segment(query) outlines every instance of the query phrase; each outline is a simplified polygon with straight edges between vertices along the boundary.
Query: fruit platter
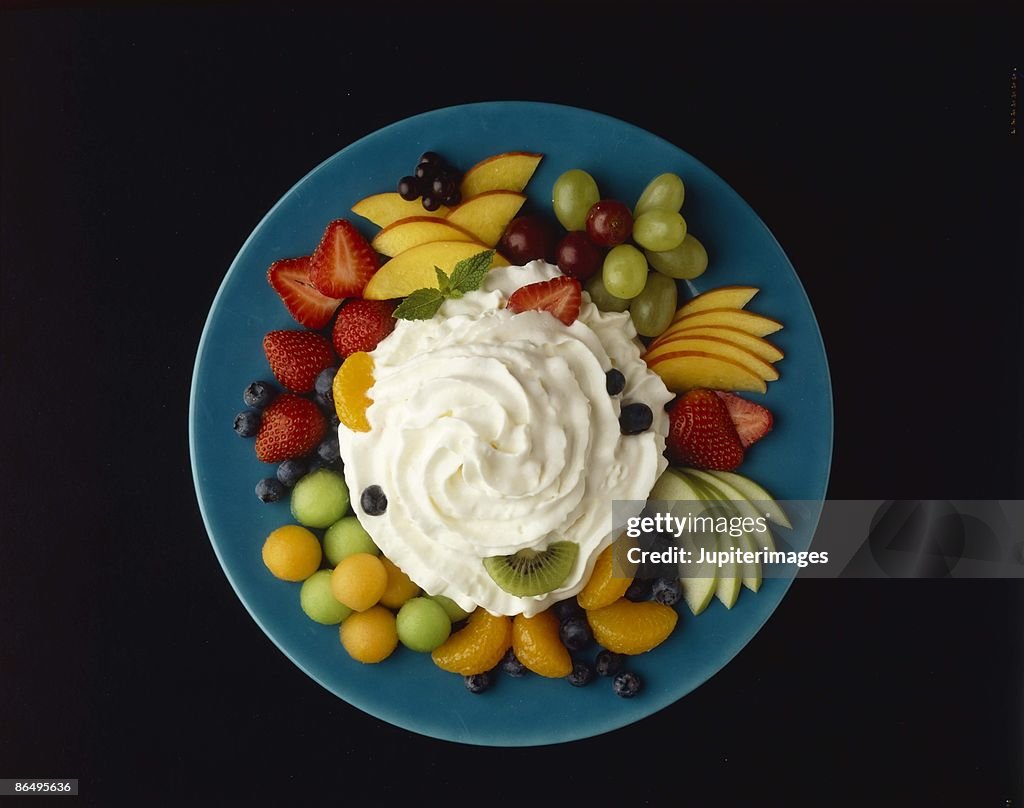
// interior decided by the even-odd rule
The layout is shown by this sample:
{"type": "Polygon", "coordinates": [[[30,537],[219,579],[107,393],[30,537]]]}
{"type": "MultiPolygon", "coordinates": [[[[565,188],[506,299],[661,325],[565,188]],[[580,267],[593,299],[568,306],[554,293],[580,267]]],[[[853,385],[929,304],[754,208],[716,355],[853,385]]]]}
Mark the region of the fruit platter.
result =
{"type": "MultiPolygon", "coordinates": [[[[724,564],[699,577],[673,573],[632,577],[614,561],[626,524],[652,500],[745,513],[755,501],[789,547],[809,547],[819,512],[789,519],[779,501],[823,501],[833,447],[831,386],[817,322],[791,263],[760,219],[722,180],[680,148],[629,124],[586,110],[528,102],[492,102],[438,110],[401,121],[348,146],[299,181],[258,224],[226,274],[201,337],[191,392],[190,441],[198,500],[215,553],[242,603],[271,640],[309,676],[352,705],[395,725],[436,738],[505,747],[563,742],[616,729],[664,708],[705,682],[737,654],[776,609],[792,578],[762,575],[761,564],[724,564]]],[[[772,541],[746,533],[710,537],[718,551],[766,549],[772,541]]]]}

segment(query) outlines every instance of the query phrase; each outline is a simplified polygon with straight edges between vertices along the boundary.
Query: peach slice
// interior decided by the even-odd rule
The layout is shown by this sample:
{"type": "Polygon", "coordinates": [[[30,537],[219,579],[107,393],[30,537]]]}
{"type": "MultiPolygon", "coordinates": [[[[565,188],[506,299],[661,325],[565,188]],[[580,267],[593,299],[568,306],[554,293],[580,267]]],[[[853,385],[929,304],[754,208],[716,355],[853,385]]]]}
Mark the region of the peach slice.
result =
{"type": "Polygon", "coordinates": [[[746,286],[723,286],[700,294],[686,302],[677,312],[676,317],[677,318],[708,309],[725,308],[743,309],[748,302],[759,292],[759,288],[746,286]]]}
{"type": "Polygon", "coordinates": [[[650,369],[660,376],[668,388],[674,392],[682,392],[698,388],[765,393],[767,389],[766,382],[749,370],[731,359],[705,352],[693,351],[683,351],[666,357],[650,369]]]}
{"type": "Polygon", "coordinates": [[[469,231],[481,242],[491,247],[496,245],[509,222],[513,219],[527,198],[519,192],[503,190],[495,190],[482,193],[452,209],[447,217],[447,221],[469,231]]]}
{"type": "Polygon", "coordinates": [[[683,337],[715,337],[732,343],[748,351],[766,362],[773,363],[784,358],[784,353],[771,343],[764,339],[753,335],[739,329],[723,326],[699,326],[679,329],[678,325],[670,328],[651,344],[650,349],[659,348],[664,345],[671,343],[683,337]]]}
{"type": "Polygon", "coordinates": [[[735,362],[765,381],[773,381],[779,379],[779,373],[773,366],[748,351],[722,339],[714,337],[682,337],[677,340],[649,350],[643,357],[650,368],[655,371],[658,364],[686,352],[702,352],[735,362]]]}
{"type": "Polygon", "coordinates": [[[417,216],[443,218],[451,211],[448,207],[440,206],[436,211],[426,211],[419,200],[407,201],[394,192],[371,195],[357,202],[351,209],[356,214],[383,228],[401,219],[417,216]]]}
{"type": "Polygon", "coordinates": [[[467,200],[487,191],[502,190],[521,192],[525,188],[542,158],[543,154],[524,152],[509,152],[491,156],[479,162],[466,171],[460,188],[462,199],[467,200]]]}
{"type": "MultiPolygon", "coordinates": [[[[374,274],[364,290],[363,298],[374,300],[384,300],[405,297],[417,289],[429,287],[436,288],[438,284],[434,267],[438,267],[450,274],[456,263],[488,249],[485,245],[477,242],[451,241],[437,241],[419,245],[403,252],[388,261],[374,274]]],[[[503,266],[509,264],[505,258],[496,253],[491,266],[503,266]]]]}
{"type": "Polygon", "coordinates": [[[478,239],[471,233],[455,224],[440,218],[428,216],[414,216],[399,220],[383,228],[373,240],[371,246],[377,252],[389,257],[394,257],[408,249],[425,243],[437,241],[459,241],[474,242],[478,239]]]}
{"type": "Polygon", "coordinates": [[[710,325],[736,328],[758,337],[762,337],[772,334],[784,327],[779,321],[739,309],[727,308],[707,310],[681,316],[677,313],[674,319],[674,324],[687,324],[679,328],[710,325]]]}

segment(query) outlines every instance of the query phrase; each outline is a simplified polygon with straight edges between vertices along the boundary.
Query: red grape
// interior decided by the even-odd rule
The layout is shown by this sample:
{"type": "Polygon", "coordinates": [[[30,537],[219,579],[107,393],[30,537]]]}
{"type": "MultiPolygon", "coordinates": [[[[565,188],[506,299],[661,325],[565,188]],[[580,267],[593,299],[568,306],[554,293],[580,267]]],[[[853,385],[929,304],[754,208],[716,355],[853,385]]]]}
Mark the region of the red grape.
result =
{"type": "Polygon", "coordinates": [[[542,259],[550,262],[554,260],[556,235],[553,227],[547,219],[539,216],[527,215],[512,220],[507,227],[500,242],[498,249],[501,254],[514,264],[524,264],[535,259],[542,259]]]}
{"type": "Polygon", "coordinates": [[[564,236],[558,244],[555,253],[556,263],[564,274],[582,281],[587,279],[596,273],[601,266],[604,255],[604,251],[592,242],[588,236],[582,231],[573,231],[564,236]]]}
{"type": "Polygon", "coordinates": [[[621,202],[616,200],[601,200],[592,206],[587,216],[586,223],[586,231],[592,241],[598,245],[607,246],[615,246],[624,242],[632,233],[633,219],[629,208],[621,202]]]}

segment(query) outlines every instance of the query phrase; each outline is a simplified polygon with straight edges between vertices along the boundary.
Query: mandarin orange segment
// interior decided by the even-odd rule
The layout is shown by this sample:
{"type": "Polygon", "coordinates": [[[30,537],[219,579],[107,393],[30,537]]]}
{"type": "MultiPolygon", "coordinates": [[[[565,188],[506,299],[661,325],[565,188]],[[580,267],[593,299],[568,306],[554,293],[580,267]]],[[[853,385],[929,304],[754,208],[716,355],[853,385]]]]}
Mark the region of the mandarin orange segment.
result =
{"type": "Polygon", "coordinates": [[[353,431],[370,432],[370,426],[366,416],[367,409],[374,402],[366,395],[374,383],[374,360],[367,352],[355,352],[344,361],[334,379],[332,391],[338,418],[346,426],[353,431]]]}
{"type": "Polygon", "coordinates": [[[521,614],[514,618],[512,628],[512,645],[514,653],[521,663],[538,675],[555,678],[567,676],[573,669],[573,663],[568,651],[562,643],[559,634],[559,622],[556,616],[549,610],[528,618],[521,614]]]}
{"type": "Polygon", "coordinates": [[[470,616],[465,627],[452,635],[431,654],[436,665],[444,670],[468,676],[489,671],[499,663],[511,644],[512,625],[508,617],[492,615],[482,608],[477,608],[470,616]]]}
{"type": "Polygon", "coordinates": [[[653,601],[633,602],[623,598],[608,606],[587,612],[587,618],[597,642],[609,650],[617,653],[633,655],[649,651],[665,640],[673,632],[679,615],[673,608],[653,601]]]}
{"type": "Polygon", "coordinates": [[[631,578],[616,577],[613,567],[613,546],[609,545],[598,557],[590,579],[576,597],[580,605],[587,610],[598,609],[613,603],[623,596],[631,583],[631,578]]]}

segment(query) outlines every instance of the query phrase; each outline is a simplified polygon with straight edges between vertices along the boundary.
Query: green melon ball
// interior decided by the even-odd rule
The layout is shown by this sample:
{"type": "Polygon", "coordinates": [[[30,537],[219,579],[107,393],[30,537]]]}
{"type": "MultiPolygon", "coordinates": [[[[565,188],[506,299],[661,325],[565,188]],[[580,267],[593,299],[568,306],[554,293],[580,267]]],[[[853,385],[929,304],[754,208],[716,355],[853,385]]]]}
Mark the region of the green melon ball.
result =
{"type": "Polygon", "coordinates": [[[352,613],[351,609],[335,599],[331,590],[331,570],[320,570],[305,580],[300,591],[300,601],[301,607],[308,617],[318,623],[326,625],[333,625],[342,622],[352,613]]]}
{"type": "Polygon", "coordinates": [[[425,597],[419,597],[408,600],[401,608],[397,617],[396,626],[399,640],[407,647],[417,652],[431,652],[447,640],[451,630],[451,621],[443,608],[435,601],[425,597]]]}
{"type": "Polygon", "coordinates": [[[435,595],[430,598],[437,602],[444,610],[452,623],[458,622],[467,618],[470,613],[461,608],[456,602],[446,596],[440,595],[435,595]]]}
{"type": "Polygon", "coordinates": [[[349,493],[343,477],[339,473],[326,469],[320,469],[302,477],[294,487],[291,497],[291,511],[296,520],[303,526],[317,528],[325,528],[336,522],[347,512],[349,505],[349,493]]]}
{"type": "Polygon", "coordinates": [[[336,566],[340,561],[349,556],[358,553],[368,553],[374,555],[379,555],[379,549],[355,516],[347,516],[332,524],[326,531],[323,542],[324,552],[331,566],[336,566]]]}

